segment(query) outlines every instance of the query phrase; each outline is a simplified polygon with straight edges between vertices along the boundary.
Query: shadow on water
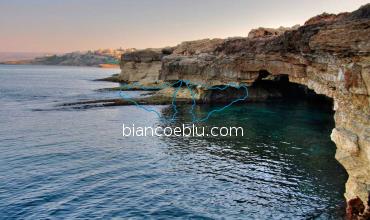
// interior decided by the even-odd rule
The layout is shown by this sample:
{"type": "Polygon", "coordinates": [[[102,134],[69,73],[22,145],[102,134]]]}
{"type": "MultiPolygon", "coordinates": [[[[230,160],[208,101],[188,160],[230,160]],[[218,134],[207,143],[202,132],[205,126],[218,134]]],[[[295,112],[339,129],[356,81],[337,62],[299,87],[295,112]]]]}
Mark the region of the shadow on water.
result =
{"type": "MultiPolygon", "coordinates": [[[[283,210],[285,217],[297,216],[305,218],[337,219],[343,217],[345,208],[344,189],[345,183],[348,177],[345,170],[334,158],[336,146],[330,139],[330,134],[334,126],[332,103],[331,99],[312,94],[309,90],[303,91],[304,87],[298,86],[290,89],[284,99],[270,101],[262,103],[245,103],[234,105],[222,112],[216,113],[207,122],[195,124],[198,128],[205,126],[205,134],[209,134],[212,127],[242,127],[244,136],[220,137],[208,136],[195,138],[179,137],[162,137],[168,142],[172,144],[167,153],[180,155],[184,157],[183,168],[189,172],[194,172],[216,179],[220,184],[231,183],[245,189],[241,198],[232,198],[248,211],[251,207],[260,206],[262,211],[272,211],[268,215],[280,214],[278,210],[283,210]],[[296,94],[305,94],[304,99],[296,94]]],[[[161,126],[177,126],[181,127],[185,124],[191,126],[190,106],[179,106],[179,119],[172,123],[162,123],[161,126]]],[[[200,105],[195,108],[196,115],[201,117],[207,115],[211,110],[223,106],[216,104],[211,105],[200,105]]],[[[170,115],[172,111],[170,107],[163,110],[163,114],[170,115]]]]}

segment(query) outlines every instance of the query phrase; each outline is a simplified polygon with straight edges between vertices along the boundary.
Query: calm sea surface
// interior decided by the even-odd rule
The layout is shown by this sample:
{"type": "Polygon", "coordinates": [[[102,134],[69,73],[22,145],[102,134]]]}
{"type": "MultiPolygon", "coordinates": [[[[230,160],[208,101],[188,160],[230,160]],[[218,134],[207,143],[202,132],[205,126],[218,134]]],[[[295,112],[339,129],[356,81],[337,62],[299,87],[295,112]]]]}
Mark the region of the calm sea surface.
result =
{"type": "MultiPolygon", "coordinates": [[[[328,137],[334,125],[332,112],[324,111],[320,105],[315,106],[302,102],[280,102],[268,104],[247,104],[233,106],[221,114],[215,114],[204,126],[243,126],[245,137],[212,138],[158,137],[122,137],[122,123],[138,126],[151,126],[162,125],[157,116],[132,106],[72,109],[55,107],[59,104],[81,100],[118,97],[118,92],[98,92],[97,89],[118,86],[114,83],[92,81],[94,79],[106,77],[119,71],[113,69],[37,66],[14,66],[0,65],[0,219],[108,219],[112,218],[153,219],[303,219],[311,218],[336,219],[343,208],[343,194],[347,174],[334,158],[335,146],[328,137]]],[[[196,108],[197,114],[205,114],[210,108],[204,106],[196,108]]],[[[180,114],[178,123],[189,122],[187,114],[180,114]]],[[[167,106],[155,106],[158,111],[166,112],[167,106]]]]}

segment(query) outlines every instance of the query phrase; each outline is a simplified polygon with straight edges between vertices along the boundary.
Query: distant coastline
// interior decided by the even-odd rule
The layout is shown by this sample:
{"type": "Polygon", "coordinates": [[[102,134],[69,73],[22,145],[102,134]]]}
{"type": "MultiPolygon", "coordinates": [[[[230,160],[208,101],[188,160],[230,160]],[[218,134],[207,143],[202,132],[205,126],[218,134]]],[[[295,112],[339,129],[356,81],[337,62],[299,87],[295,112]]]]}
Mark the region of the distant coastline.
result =
{"type": "Polygon", "coordinates": [[[0,64],[15,65],[45,65],[68,66],[89,66],[105,68],[119,68],[119,64],[120,60],[122,54],[129,52],[136,51],[132,48],[130,49],[101,49],[93,51],[81,52],[73,52],[64,54],[56,55],[58,54],[51,55],[47,55],[39,56],[34,58],[24,59],[20,58],[20,59],[15,58],[1,61],[0,64]]]}

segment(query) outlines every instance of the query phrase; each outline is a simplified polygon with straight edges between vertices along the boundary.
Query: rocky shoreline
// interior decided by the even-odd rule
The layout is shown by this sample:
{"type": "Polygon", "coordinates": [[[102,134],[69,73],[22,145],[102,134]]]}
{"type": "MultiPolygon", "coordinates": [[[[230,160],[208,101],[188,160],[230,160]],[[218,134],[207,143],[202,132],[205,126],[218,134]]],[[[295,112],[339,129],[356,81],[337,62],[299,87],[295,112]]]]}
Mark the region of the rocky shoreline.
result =
{"type": "MultiPolygon", "coordinates": [[[[353,12],[337,14],[322,14],[310,19],[303,25],[290,28],[269,29],[261,28],[252,30],[246,38],[210,39],[186,42],[174,47],[159,49],[147,49],[124,54],[121,59],[121,67],[122,73],[113,78],[117,81],[131,83],[137,82],[148,85],[152,83],[171,82],[178,80],[188,80],[211,87],[230,83],[245,84],[249,86],[253,98],[257,101],[265,100],[269,97],[278,95],[279,90],[272,89],[271,82],[284,82],[279,84],[283,88],[288,85],[283,79],[306,88],[333,100],[335,127],[332,132],[331,139],[335,142],[337,149],[335,157],[345,168],[349,176],[346,186],[345,197],[347,201],[347,217],[351,219],[370,219],[370,213],[370,37],[370,3],[353,12]]],[[[217,101],[217,97],[232,98],[227,94],[214,95],[204,87],[197,86],[197,101],[204,102],[217,101]]],[[[159,91],[157,95],[167,96],[171,91],[159,91]]]]}

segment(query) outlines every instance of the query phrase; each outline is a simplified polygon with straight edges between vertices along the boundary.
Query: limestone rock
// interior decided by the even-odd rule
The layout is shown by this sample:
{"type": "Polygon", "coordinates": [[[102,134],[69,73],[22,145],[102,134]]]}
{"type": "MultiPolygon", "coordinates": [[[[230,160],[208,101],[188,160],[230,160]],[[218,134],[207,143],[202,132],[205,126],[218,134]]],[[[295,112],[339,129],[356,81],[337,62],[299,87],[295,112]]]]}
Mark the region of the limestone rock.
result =
{"type": "MultiPolygon", "coordinates": [[[[243,37],[223,39],[208,39],[196,41],[185,42],[163,53],[163,49],[156,53],[147,51],[129,55],[122,64],[123,76],[132,70],[132,74],[142,75],[134,80],[143,79],[147,76],[136,72],[144,72],[145,68],[154,74],[159,73],[157,78],[165,81],[188,80],[209,86],[233,83],[245,83],[252,86],[267,74],[274,77],[283,75],[289,77],[289,81],[305,85],[317,93],[326,95],[334,100],[335,120],[335,128],[330,136],[337,146],[336,158],[348,172],[349,178],[347,183],[345,196],[348,202],[356,200],[356,206],[359,200],[364,203],[364,210],[369,210],[370,172],[370,148],[369,144],[370,118],[370,3],[351,13],[331,14],[324,14],[311,18],[302,26],[288,30],[273,30],[260,28],[252,31],[248,37],[243,37]],[[157,67],[143,67],[142,71],[135,72],[145,61],[157,67]],[[132,66],[126,67],[129,62],[132,66]]],[[[264,99],[265,95],[254,97],[264,99]]]]}
{"type": "Polygon", "coordinates": [[[119,76],[120,81],[127,82],[137,82],[139,81],[145,83],[150,82],[154,82],[159,80],[159,75],[162,64],[161,61],[163,57],[168,55],[173,52],[173,48],[168,47],[161,49],[148,49],[135,51],[128,53],[123,54],[121,58],[121,73],[119,76]]]}
{"type": "Polygon", "coordinates": [[[341,13],[337,15],[338,14],[332,14],[324,13],[319,15],[318,15],[311,18],[305,22],[305,25],[312,25],[321,23],[325,23],[334,22],[348,15],[348,13],[341,13]]]}
{"type": "Polygon", "coordinates": [[[175,47],[174,51],[173,52],[174,54],[183,55],[192,55],[204,53],[210,53],[215,50],[216,46],[220,43],[224,41],[223,39],[203,39],[201,40],[184,42],[175,47]]]}
{"type": "Polygon", "coordinates": [[[358,138],[357,135],[345,129],[341,128],[334,128],[331,135],[331,139],[335,142],[337,147],[340,148],[341,148],[346,151],[352,155],[357,156],[359,152],[358,142],[358,138]]]}
{"type": "Polygon", "coordinates": [[[122,61],[125,62],[146,62],[161,61],[163,54],[161,49],[146,49],[144,50],[140,50],[129,53],[126,53],[122,55],[122,61]]]}
{"type": "Polygon", "coordinates": [[[257,29],[253,29],[249,32],[248,37],[249,38],[251,39],[256,38],[261,38],[274,37],[282,34],[288,30],[293,30],[298,28],[299,26],[300,25],[296,25],[290,28],[282,27],[276,28],[265,28],[261,27],[257,29]]]}

